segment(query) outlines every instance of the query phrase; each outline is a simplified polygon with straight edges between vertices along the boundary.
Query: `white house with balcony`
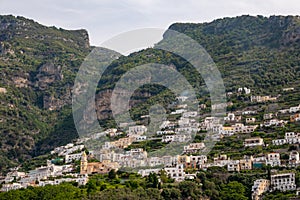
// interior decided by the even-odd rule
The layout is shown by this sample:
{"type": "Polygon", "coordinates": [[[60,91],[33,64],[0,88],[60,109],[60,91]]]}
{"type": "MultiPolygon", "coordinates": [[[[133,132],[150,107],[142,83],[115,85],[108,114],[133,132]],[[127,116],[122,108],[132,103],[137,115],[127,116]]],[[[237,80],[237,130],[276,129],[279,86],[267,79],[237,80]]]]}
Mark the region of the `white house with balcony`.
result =
{"type": "Polygon", "coordinates": [[[289,172],[291,173],[283,173],[271,175],[271,191],[273,191],[277,190],[285,192],[285,191],[296,190],[295,177],[295,173],[289,172]]]}
{"type": "Polygon", "coordinates": [[[272,144],[275,145],[282,145],[286,144],[286,139],[274,139],[276,140],[272,140],[272,144]]]}
{"type": "Polygon", "coordinates": [[[251,138],[245,139],[244,144],[245,147],[250,147],[259,146],[263,146],[264,144],[264,143],[263,139],[259,137],[254,137],[256,138],[251,138]]]}
{"type": "Polygon", "coordinates": [[[157,130],[156,135],[169,135],[167,134],[171,135],[169,134],[174,134],[176,133],[172,130],[165,130],[163,131],[158,131],[157,130]]]}
{"type": "Polygon", "coordinates": [[[287,122],[287,121],[275,119],[270,119],[272,120],[266,121],[264,122],[263,126],[267,127],[274,126],[278,126],[283,127],[287,122]]]}
{"type": "Polygon", "coordinates": [[[217,166],[222,167],[228,165],[230,162],[231,161],[230,158],[228,158],[226,154],[222,154],[224,155],[219,155],[218,157],[214,157],[213,160],[214,167],[215,166],[217,166]]]}
{"type": "Polygon", "coordinates": [[[292,167],[296,167],[300,165],[299,152],[297,151],[291,151],[289,155],[289,166],[292,167]]]}
{"type": "Polygon", "coordinates": [[[173,179],[178,182],[183,181],[185,179],[185,175],[184,166],[183,164],[177,164],[177,165],[173,167],[174,166],[170,167],[165,167],[164,169],[169,176],[173,179]]]}
{"type": "Polygon", "coordinates": [[[279,166],[281,165],[280,154],[278,153],[270,153],[268,154],[267,155],[267,159],[266,164],[272,166],[270,167],[279,166]]]}
{"type": "Polygon", "coordinates": [[[300,133],[290,132],[286,132],[285,134],[285,138],[283,139],[278,139],[272,140],[272,144],[275,145],[291,144],[300,144],[300,133]]]}
{"type": "Polygon", "coordinates": [[[300,133],[290,132],[286,132],[285,135],[286,142],[289,144],[300,144],[300,133]]]}
{"type": "Polygon", "coordinates": [[[228,162],[227,169],[229,172],[239,172],[240,170],[240,161],[238,160],[232,160],[228,162]]]}
{"type": "Polygon", "coordinates": [[[81,153],[73,154],[69,154],[65,155],[65,163],[70,163],[77,160],[80,160],[82,155],[82,151],[81,153]]]}
{"type": "Polygon", "coordinates": [[[145,135],[137,135],[135,138],[136,143],[137,142],[146,141],[147,140],[147,136],[145,135]]]}
{"type": "Polygon", "coordinates": [[[143,135],[146,131],[147,133],[147,127],[143,125],[139,125],[135,126],[130,126],[128,132],[128,136],[137,135],[143,135]]]}
{"type": "Polygon", "coordinates": [[[191,135],[179,134],[175,134],[177,135],[164,135],[162,138],[162,142],[186,142],[190,140],[191,139],[191,135]]]}

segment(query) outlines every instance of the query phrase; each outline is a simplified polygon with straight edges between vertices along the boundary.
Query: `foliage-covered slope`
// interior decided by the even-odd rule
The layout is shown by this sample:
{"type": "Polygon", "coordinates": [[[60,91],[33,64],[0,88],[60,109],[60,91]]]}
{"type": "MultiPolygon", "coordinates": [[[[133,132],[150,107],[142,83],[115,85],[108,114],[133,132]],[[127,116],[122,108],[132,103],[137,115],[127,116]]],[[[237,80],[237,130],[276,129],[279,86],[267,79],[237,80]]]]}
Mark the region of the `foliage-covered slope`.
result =
{"type": "MultiPolygon", "coordinates": [[[[254,95],[277,95],[282,93],[282,88],[287,87],[295,87],[299,92],[300,59],[299,61],[300,45],[300,18],[297,16],[273,16],[269,18],[261,16],[239,16],[241,17],[219,19],[209,23],[198,24],[188,23],[177,23],[170,26],[169,29],[183,33],[191,37],[204,47],[214,60],[223,77],[225,86],[227,91],[235,91],[240,87],[247,87],[252,89],[254,95]]],[[[111,66],[110,72],[114,76],[108,76],[100,81],[98,105],[102,105],[106,103],[103,97],[110,96],[106,89],[112,89],[114,85],[124,73],[136,66],[148,63],[160,63],[174,67],[189,80],[199,93],[198,96],[202,97],[200,101],[205,102],[209,104],[206,87],[199,73],[196,72],[190,64],[183,59],[169,52],[150,48],[134,53],[127,57],[122,57],[111,66]],[[102,89],[106,92],[101,93],[102,89]]],[[[137,104],[152,96],[147,103],[148,107],[158,99],[163,99],[153,96],[158,92],[154,88],[146,87],[138,91],[132,99],[137,104]]],[[[145,104],[132,109],[131,115],[135,118],[148,113],[145,104]]],[[[98,106],[98,113],[110,113],[109,109],[98,106]]],[[[101,115],[108,119],[112,115],[101,115]]]]}
{"type": "Polygon", "coordinates": [[[8,165],[28,158],[35,153],[34,150],[38,142],[53,132],[61,119],[63,119],[70,114],[70,110],[63,112],[50,111],[58,109],[66,110],[63,106],[71,104],[71,89],[76,72],[85,56],[90,51],[88,36],[86,30],[69,31],[52,27],[45,27],[31,20],[26,19],[22,17],[6,16],[0,16],[0,87],[7,92],[0,93],[0,170],[8,165]]]}
{"type": "MultiPolygon", "coordinates": [[[[78,69],[83,59],[90,51],[87,32],[83,30],[69,31],[52,27],[46,27],[25,18],[9,16],[0,16],[0,87],[8,91],[0,93],[0,170],[11,164],[16,164],[32,156],[54,147],[60,143],[66,143],[76,136],[70,107],[71,99],[71,88],[78,69]]],[[[182,23],[173,24],[168,28],[186,34],[200,43],[212,57],[222,74],[227,91],[234,91],[239,87],[250,87],[255,94],[276,95],[282,92],[282,87],[295,87],[294,101],[298,101],[300,62],[299,58],[300,48],[300,18],[296,16],[273,16],[269,18],[263,17],[242,16],[240,17],[219,19],[209,23],[198,24],[182,23]]],[[[202,101],[208,103],[204,85],[188,62],[179,57],[167,52],[150,48],[132,54],[126,57],[121,57],[110,66],[106,76],[100,81],[96,102],[99,121],[107,125],[107,119],[112,118],[109,106],[109,98],[115,84],[126,71],[139,65],[151,62],[166,64],[177,68],[197,90],[202,101]]],[[[132,104],[135,108],[130,111],[134,118],[147,113],[148,106],[154,103],[163,96],[165,105],[173,98],[167,90],[161,93],[162,89],[154,85],[140,88],[132,98],[132,104]],[[139,104],[146,101],[146,104],[139,104]]]]}

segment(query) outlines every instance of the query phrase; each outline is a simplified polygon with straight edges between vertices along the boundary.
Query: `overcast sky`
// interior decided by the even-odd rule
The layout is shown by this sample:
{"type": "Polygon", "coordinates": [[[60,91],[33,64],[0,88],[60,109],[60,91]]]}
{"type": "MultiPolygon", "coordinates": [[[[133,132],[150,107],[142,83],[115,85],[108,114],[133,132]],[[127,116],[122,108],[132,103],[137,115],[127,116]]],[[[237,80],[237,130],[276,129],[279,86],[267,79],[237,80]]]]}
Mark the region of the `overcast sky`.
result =
{"type": "Polygon", "coordinates": [[[9,14],[25,16],[45,25],[61,27],[67,29],[76,29],[83,28],[88,30],[92,44],[97,46],[106,40],[119,33],[135,29],[149,27],[162,28],[166,28],[174,22],[208,22],[218,18],[236,16],[244,14],[257,15],[300,15],[300,5],[299,0],[0,0],[0,14],[9,14]]]}

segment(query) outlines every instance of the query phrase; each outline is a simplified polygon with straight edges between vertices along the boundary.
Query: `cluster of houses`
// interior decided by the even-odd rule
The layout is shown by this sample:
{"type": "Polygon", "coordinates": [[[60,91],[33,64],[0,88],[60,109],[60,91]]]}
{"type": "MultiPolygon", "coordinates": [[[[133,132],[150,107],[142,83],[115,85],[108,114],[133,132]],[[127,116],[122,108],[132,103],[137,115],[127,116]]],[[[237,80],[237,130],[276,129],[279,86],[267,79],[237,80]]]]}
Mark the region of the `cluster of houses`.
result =
{"type": "Polygon", "coordinates": [[[10,173],[7,174],[0,182],[3,183],[1,190],[3,192],[15,189],[27,188],[29,186],[43,186],[49,184],[54,185],[59,184],[63,182],[76,182],[80,185],[85,185],[88,180],[88,176],[77,174],[79,173],[74,173],[74,169],[73,165],[56,165],[52,163],[48,160],[46,166],[42,166],[28,172],[29,173],[22,172],[18,172],[18,168],[13,168],[10,173]],[[50,178],[52,180],[47,180],[50,178]]]}
{"type": "Polygon", "coordinates": [[[285,138],[283,139],[278,139],[272,140],[272,144],[275,145],[293,144],[300,144],[300,133],[290,132],[286,132],[285,134],[285,138]]]}
{"type": "Polygon", "coordinates": [[[251,96],[251,102],[259,102],[260,104],[260,102],[275,101],[277,100],[277,97],[265,96],[251,96]]]}
{"type": "Polygon", "coordinates": [[[264,193],[268,191],[275,191],[275,190],[284,192],[297,190],[295,178],[295,173],[293,172],[283,172],[279,173],[276,173],[271,175],[270,180],[266,179],[258,179],[254,181],[254,185],[252,187],[252,200],[258,200],[262,199],[263,193],[264,193]]]}
{"type": "MultiPolygon", "coordinates": [[[[4,183],[0,191],[8,191],[14,189],[25,188],[29,186],[43,186],[48,184],[52,185],[74,181],[81,185],[87,184],[89,174],[103,174],[107,173],[111,170],[118,170],[121,168],[129,168],[136,169],[141,176],[146,176],[152,173],[158,173],[163,169],[172,178],[178,181],[195,178],[195,174],[187,174],[185,169],[206,170],[210,167],[225,167],[230,172],[239,172],[245,170],[252,170],[256,168],[261,168],[265,165],[293,168],[300,166],[299,151],[290,151],[288,160],[282,160],[279,153],[275,152],[268,153],[264,156],[257,157],[251,156],[246,156],[237,160],[233,160],[225,154],[209,160],[206,155],[200,154],[206,147],[205,142],[192,142],[195,134],[201,131],[212,131],[214,140],[237,134],[248,134],[254,132],[258,127],[279,126],[283,126],[288,122],[273,118],[277,115],[270,113],[263,114],[264,122],[260,125],[256,122],[256,118],[248,116],[257,114],[256,111],[248,110],[238,113],[229,113],[224,117],[206,117],[199,122],[198,112],[194,111],[187,111],[184,103],[187,98],[179,97],[181,104],[170,114],[182,116],[177,120],[173,121],[166,120],[161,123],[160,128],[161,129],[149,134],[147,127],[143,125],[129,125],[128,131],[124,132],[113,128],[100,133],[93,134],[88,138],[81,138],[77,142],[68,144],[54,149],[51,153],[54,156],[63,157],[64,165],[58,165],[54,164],[54,160],[48,161],[46,166],[42,166],[28,172],[29,173],[19,172],[17,168],[7,174],[0,182],[4,183]],[[128,148],[131,144],[142,142],[148,140],[155,140],[164,143],[184,143],[185,145],[180,146],[180,152],[176,155],[148,156],[148,154],[143,148],[128,148]],[[84,141],[96,139],[103,136],[107,136],[112,140],[104,142],[99,152],[91,152],[88,156],[85,151],[84,141]],[[80,162],[80,172],[75,170],[74,160],[80,162]],[[89,159],[96,156],[99,161],[89,162],[89,159]],[[247,118],[241,116],[247,114],[247,118]],[[245,123],[241,122],[243,118],[245,123]]],[[[284,191],[296,189],[295,180],[295,173],[291,172],[287,173],[276,173],[271,176],[270,180],[264,179],[259,179],[255,181],[252,190],[252,199],[260,199],[263,193],[267,191],[279,190],[284,191]]],[[[285,132],[285,139],[277,139],[272,141],[272,145],[296,144],[300,144],[300,133],[290,132],[285,132]]],[[[265,144],[263,139],[259,137],[244,138],[244,147],[251,148],[257,146],[264,146],[265,144]]],[[[263,102],[276,100],[276,97],[264,96],[251,96],[251,102],[263,102]]],[[[291,107],[288,112],[293,113],[300,111],[300,105],[297,107],[291,107]]],[[[250,95],[250,89],[246,88],[240,88],[239,93],[244,92],[250,95]]],[[[206,107],[201,104],[200,109],[206,107]]]]}

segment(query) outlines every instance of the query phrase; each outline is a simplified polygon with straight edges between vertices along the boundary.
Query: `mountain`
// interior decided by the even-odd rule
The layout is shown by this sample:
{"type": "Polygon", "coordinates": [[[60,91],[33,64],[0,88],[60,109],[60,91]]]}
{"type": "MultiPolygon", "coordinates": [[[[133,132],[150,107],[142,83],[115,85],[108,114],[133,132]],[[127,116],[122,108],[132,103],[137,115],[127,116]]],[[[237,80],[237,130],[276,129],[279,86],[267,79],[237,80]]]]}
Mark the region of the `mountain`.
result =
{"type": "MultiPolygon", "coordinates": [[[[53,27],[46,27],[24,17],[0,16],[0,135],[0,171],[48,151],[58,145],[64,144],[73,139],[77,136],[73,121],[71,109],[71,102],[72,86],[78,70],[83,60],[93,48],[89,44],[88,33],[84,30],[78,30],[70,31],[53,27]]],[[[211,56],[221,72],[227,91],[235,91],[240,87],[249,87],[255,94],[274,95],[279,95],[284,87],[294,87],[296,92],[277,103],[283,106],[290,101],[299,102],[299,88],[300,62],[299,58],[300,48],[300,16],[273,16],[269,17],[257,16],[239,16],[241,17],[217,19],[209,23],[194,24],[190,23],[175,23],[168,28],[183,33],[191,37],[202,45],[211,56]]],[[[96,98],[96,105],[99,122],[106,126],[114,124],[111,111],[109,107],[111,94],[115,85],[122,75],[135,66],[151,62],[165,64],[175,68],[186,77],[198,91],[199,101],[210,105],[207,91],[204,82],[197,74],[188,62],[176,55],[160,50],[150,48],[132,54],[128,56],[122,56],[110,65],[105,76],[100,80],[96,98]]],[[[148,113],[148,108],[163,97],[165,106],[175,98],[168,89],[152,85],[148,85],[136,91],[131,100],[131,116],[138,120],[140,116],[148,113]]],[[[235,99],[230,109],[236,109],[242,106],[241,100],[235,99]]]]}
{"type": "MultiPolygon", "coordinates": [[[[8,166],[22,162],[36,154],[36,146],[38,142],[55,133],[62,122],[65,130],[69,129],[68,123],[72,122],[70,109],[71,99],[71,91],[76,72],[84,58],[88,54],[91,49],[87,31],[83,30],[70,31],[53,27],[46,27],[26,18],[10,16],[0,16],[0,86],[2,90],[0,97],[0,133],[1,137],[0,144],[0,170],[8,166]],[[67,115],[70,119],[66,120],[67,115]]],[[[74,137],[75,133],[68,138],[63,138],[64,129],[60,129],[61,140],[65,140],[74,137]]],[[[50,142],[48,145],[53,146],[50,142]]]]}
{"type": "MultiPolygon", "coordinates": [[[[251,88],[255,95],[278,95],[282,93],[282,88],[287,87],[292,87],[299,88],[299,78],[300,69],[299,65],[300,39],[300,20],[299,16],[273,16],[269,17],[245,15],[233,18],[226,18],[215,20],[209,23],[202,23],[198,24],[190,23],[176,23],[170,26],[169,29],[185,34],[198,42],[209,54],[216,64],[222,75],[226,90],[229,92],[234,91],[241,87],[251,88]]],[[[127,57],[122,57],[113,64],[110,71],[113,79],[100,81],[99,91],[97,100],[98,108],[97,112],[101,114],[100,119],[108,118],[112,118],[111,112],[109,108],[101,105],[108,105],[111,94],[115,84],[124,73],[135,66],[153,62],[168,65],[176,68],[196,89],[201,103],[210,104],[206,87],[203,80],[198,72],[194,70],[190,64],[178,56],[169,52],[164,52],[160,50],[149,48],[132,54],[127,57]]],[[[143,115],[147,114],[147,109],[151,104],[162,99],[157,96],[157,89],[146,87],[138,90],[131,100],[135,103],[131,111],[131,116],[136,119],[143,115]],[[139,104],[143,101],[143,105],[139,104]]],[[[283,99],[281,103],[298,103],[297,91],[292,98],[283,99]]],[[[234,99],[234,108],[240,107],[242,103],[241,98],[240,100],[234,99]]],[[[168,96],[169,92],[165,91],[164,97],[168,96]]],[[[164,39],[168,36],[165,33],[164,39]]],[[[168,105],[168,100],[164,105],[168,105]]]]}

